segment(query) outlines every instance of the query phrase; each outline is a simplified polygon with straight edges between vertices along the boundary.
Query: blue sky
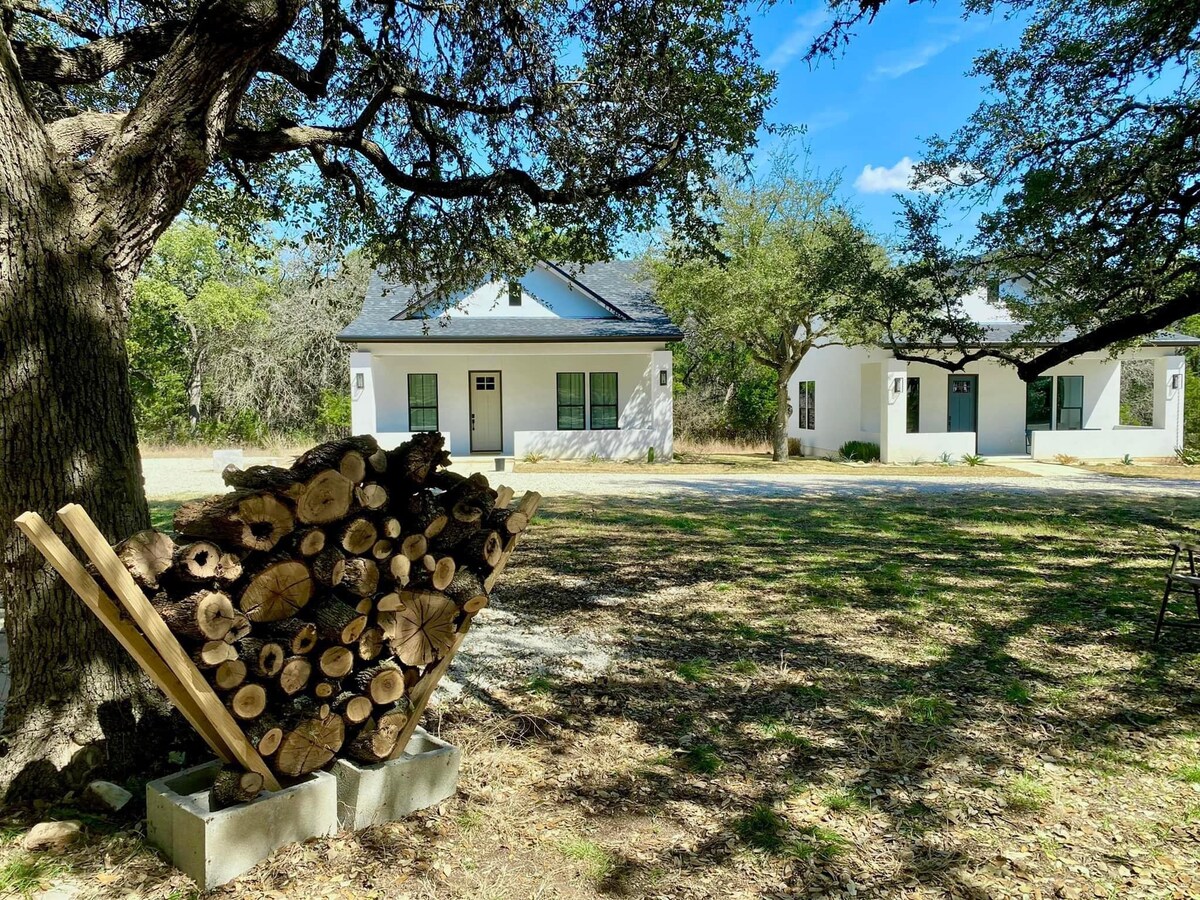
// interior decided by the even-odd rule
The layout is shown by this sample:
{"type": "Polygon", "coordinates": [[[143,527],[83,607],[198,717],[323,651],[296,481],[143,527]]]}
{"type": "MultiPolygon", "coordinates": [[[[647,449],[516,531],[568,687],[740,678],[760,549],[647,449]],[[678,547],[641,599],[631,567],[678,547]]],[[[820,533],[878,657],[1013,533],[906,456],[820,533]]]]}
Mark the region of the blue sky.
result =
{"type": "MultiPolygon", "coordinates": [[[[768,115],[774,124],[807,125],[812,162],[824,173],[841,172],[845,194],[870,229],[881,236],[893,235],[898,205],[893,194],[906,183],[909,166],[922,157],[925,136],[949,133],[962,123],[984,98],[982,81],[967,77],[974,56],[983,48],[1016,45],[1020,26],[999,16],[963,18],[958,0],[912,5],[896,0],[869,25],[861,25],[845,52],[834,58],[823,58],[811,65],[803,59],[814,36],[828,25],[827,9],[818,0],[775,6],[753,19],[754,41],[766,66],[780,73],[775,105],[768,115]]],[[[954,224],[960,233],[969,231],[975,213],[962,210],[954,224]]]]}

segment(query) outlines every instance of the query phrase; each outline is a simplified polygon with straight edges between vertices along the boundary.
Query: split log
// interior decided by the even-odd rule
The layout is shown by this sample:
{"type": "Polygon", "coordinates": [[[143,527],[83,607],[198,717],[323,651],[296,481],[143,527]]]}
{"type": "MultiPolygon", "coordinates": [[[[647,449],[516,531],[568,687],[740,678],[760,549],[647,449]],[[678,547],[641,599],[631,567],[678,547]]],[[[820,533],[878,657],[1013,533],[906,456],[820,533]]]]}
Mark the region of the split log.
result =
{"type": "Polygon", "coordinates": [[[469,538],[456,552],[461,561],[484,565],[490,569],[498,563],[503,550],[503,544],[499,531],[491,530],[478,533],[469,538]]]}
{"type": "Polygon", "coordinates": [[[284,620],[267,625],[264,630],[264,634],[271,638],[284,644],[291,655],[305,655],[315,648],[318,638],[316,626],[310,622],[294,618],[284,620]]]}
{"type": "Polygon", "coordinates": [[[342,549],[352,555],[360,555],[369,552],[377,540],[378,535],[375,526],[370,519],[363,517],[358,517],[350,520],[342,526],[339,535],[339,543],[342,549]]]}
{"type": "Polygon", "coordinates": [[[344,571],[340,586],[358,596],[365,597],[373,595],[377,589],[379,578],[379,567],[373,560],[357,557],[345,561],[344,571]]]}
{"type": "Polygon", "coordinates": [[[368,466],[371,471],[378,474],[386,473],[388,461],[386,451],[380,448],[366,456],[368,466]]]}
{"type": "Polygon", "coordinates": [[[312,673],[312,663],[307,657],[293,656],[286,660],[279,674],[277,682],[280,689],[285,696],[294,696],[300,694],[308,684],[312,673]]]}
{"type": "Polygon", "coordinates": [[[402,601],[398,592],[389,592],[391,593],[381,595],[376,602],[375,609],[376,613],[392,612],[396,611],[400,606],[402,601]]]}
{"type": "Polygon", "coordinates": [[[319,528],[307,528],[299,534],[296,547],[301,556],[312,557],[319,553],[325,548],[326,538],[325,532],[319,528]]]}
{"type": "Polygon", "coordinates": [[[191,655],[193,660],[200,669],[214,668],[223,663],[237,658],[237,651],[232,645],[222,640],[209,640],[194,650],[191,655]]]}
{"type": "Polygon", "coordinates": [[[355,496],[359,504],[364,508],[371,510],[379,510],[386,506],[388,499],[387,490],[381,485],[373,482],[369,482],[358,486],[355,490],[355,496]]]}
{"type": "Polygon", "coordinates": [[[284,732],[278,721],[268,711],[258,718],[250,722],[245,723],[242,727],[247,738],[263,757],[271,757],[278,748],[284,736],[284,732]]]}
{"type": "Polygon", "coordinates": [[[357,643],[357,659],[367,662],[374,660],[382,654],[385,638],[383,630],[379,625],[371,625],[364,629],[357,643]]]}
{"type": "Polygon", "coordinates": [[[336,470],[327,469],[316,474],[303,484],[296,499],[296,518],[302,523],[315,525],[328,524],[341,519],[349,512],[353,499],[353,482],[336,470]]]}
{"type": "Polygon", "coordinates": [[[335,697],[331,707],[342,716],[348,724],[358,725],[370,718],[374,708],[372,702],[368,697],[350,692],[344,692],[335,697]]]}
{"type": "Polygon", "coordinates": [[[372,598],[368,597],[364,597],[356,602],[354,606],[357,613],[364,615],[369,615],[374,609],[374,602],[372,598]]]}
{"type": "Polygon", "coordinates": [[[270,561],[251,576],[250,582],[238,600],[239,607],[252,622],[272,622],[292,617],[309,602],[313,592],[313,579],[308,566],[301,561],[284,559],[270,561]]]}
{"type": "Polygon", "coordinates": [[[449,648],[454,638],[454,621],[458,614],[458,608],[442,594],[428,591],[403,591],[401,595],[401,607],[395,614],[397,618],[394,638],[392,642],[397,658],[407,665],[423,666],[442,656],[449,648]]]}
{"type": "Polygon", "coordinates": [[[367,617],[359,613],[352,607],[340,601],[330,599],[315,605],[309,610],[307,616],[317,627],[318,635],[324,640],[332,644],[348,645],[356,642],[367,625],[367,617]]]}
{"type": "Polygon", "coordinates": [[[332,679],[341,679],[350,673],[354,664],[354,653],[345,646],[333,646],[325,649],[318,658],[318,667],[322,674],[332,679]]]}
{"type": "Polygon", "coordinates": [[[387,660],[359,671],[350,680],[357,692],[370,698],[375,705],[387,705],[397,700],[404,695],[405,687],[403,671],[393,661],[387,660]]]}
{"type": "Polygon", "coordinates": [[[312,575],[317,582],[326,587],[335,587],[342,582],[345,571],[345,558],[337,549],[330,547],[318,553],[312,561],[311,567],[312,575]]]}
{"type": "Polygon", "coordinates": [[[216,667],[213,677],[213,683],[217,689],[227,691],[236,688],[244,682],[247,676],[247,666],[240,658],[223,662],[216,667]]]}
{"type": "Polygon", "coordinates": [[[293,529],[295,522],[292,512],[287,505],[271,494],[235,492],[184,503],[177,509],[174,518],[175,532],[191,538],[199,538],[252,550],[269,551],[293,529]]]}
{"type": "Polygon", "coordinates": [[[152,593],[159,588],[159,577],[170,567],[175,551],[175,544],[168,535],[153,529],[147,529],[133,535],[115,546],[114,551],[125,567],[129,570],[135,581],[143,590],[152,593]]]}
{"type": "Polygon", "coordinates": [[[259,773],[246,771],[237,766],[223,765],[218,773],[211,789],[210,809],[214,811],[253,800],[262,792],[264,784],[263,776],[259,773]]]}
{"type": "Polygon", "coordinates": [[[328,704],[317,706],[312,701],[304,702],[307,698],[298,698],[287,718],[284,737],[274,758],[276,771],[287,777],[300,777],[326,765],[342,747],[345,734],[345,724],[341,716],[333,712],[328,704]]]}
{"type": "Polygon", "coordinates": [[[401,733],[407,724],[409,717],[409,707],[407,703],[402,703],[396,707],[371,718],[366,721],[347,745],[346,754],[357,761],[372,764],[386,760],[391,756],[401,733]]]}
{"type": "Polygon", "coordinates": [[[474,613],[487,606],[489,601],[488,593],[478,574],[465,568],[460,568],[456,573],[444,592],[463,612],[474,613]]]}
{"type": "Polygon", "coordinates": [[[224,639],[234,625],[236,613],[232,602],[227,594],[215,591],[201,590],[179,599],[174,599],[164,592],[157,593],[150,601],[173,633],[193,639],[215,641],[224,639]]]}
{"type": "Polygon", "coordinates": [[[273,678],[281,672],[288,654],[284,645],[273,641],[264,641],[258,638],[248,637],[237,643],[239,658],[249,670],[258,678],[273,678]]]}
{"type": "Polygon", "coordinates": [[[398,553],[389,560],[389,569],[391,577],[398,585],[403,586],[409,582],[410,578],[412,562],[407,556],[398,553]]]}
{"type": "Polygon", "coordinates": [[[237,688],[230,696],[227,706],[236,718],[244,720],[253,720],[262,714],[266,708],[267,696],[266,691],[262,685],[255,683],[247,683],[237,688]]]}
{"type": "Polygon", "coordinates": [[[496,489],[497,491],[494,508],[497,509],[506,509],[511,502],[514,496],[514,491],[511,487],[501,486],[496,489]]]}
{"type": "Polygon", "coordinates": [[[526,491],[518,505],[518,510],[526,515],[527,519],[531,521],[534,517],[540,505],[543,498],[541,494],[535,491],[526,491]]]}

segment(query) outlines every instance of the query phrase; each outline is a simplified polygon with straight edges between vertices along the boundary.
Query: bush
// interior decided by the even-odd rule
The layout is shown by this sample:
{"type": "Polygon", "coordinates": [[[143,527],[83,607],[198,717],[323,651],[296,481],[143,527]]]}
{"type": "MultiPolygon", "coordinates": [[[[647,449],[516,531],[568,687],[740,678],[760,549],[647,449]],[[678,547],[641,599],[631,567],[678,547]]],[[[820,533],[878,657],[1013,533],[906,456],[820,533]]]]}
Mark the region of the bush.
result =
{"type": "Polygon", "coordinates": [[[1078,462],[1078,459],[1072,455],[1064,453],[1059,453],[1054,455],[1054,459],[1059,465],[1070,466],[1078,462]]]}
{"type": "Polygon", "coordinates": [[[871,462],[880,460],[880,448],[877,443],[866,441],[851,440],[844,443],[839,449],[839,456],[845,460],[865,462],[871,462]]]}
{"type": "Polygon", "coordinates": [[[1200,448],[1192,447],[1182,447],[1176,449],[1176,456],[1181,464],[1191,466],[1200,463],[1200,448]]]}
{"type": "Polygon", "coordinates": [[[804,456],[804,450],[802,442],[799,438],[788,437],[788,457],[801,458],[804,456]]]}
{"type": "Polygon", "coordinates": [[[985,458],[978,454],[964,454],[962,457],[962,461],[968,466],[973,467],[984,464],[985,458]]]}

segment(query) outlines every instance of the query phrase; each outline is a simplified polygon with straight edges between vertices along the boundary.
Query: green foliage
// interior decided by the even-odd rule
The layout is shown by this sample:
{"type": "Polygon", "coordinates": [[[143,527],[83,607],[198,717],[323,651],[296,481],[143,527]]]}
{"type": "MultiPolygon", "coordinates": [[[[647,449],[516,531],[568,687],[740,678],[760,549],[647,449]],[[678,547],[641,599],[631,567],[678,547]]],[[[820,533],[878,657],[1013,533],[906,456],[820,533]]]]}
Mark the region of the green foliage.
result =
{"type": "Polygon", "coordinates": [[[1200,464],[1200,448],[1192,447],[1182,447],[1176,449],[1176,456],[1179,462],[1185,465],[1190,466],[1200,464]]]}
{"type": "Polygon", "coordinates": [[[970,467],[975,467],[981,465],[985,462],[985,458],[981,454],[964,454],[961,456],[963,463],[970,467]]]}
{"type": "Polygon", "coordinates": [[[1134,458],[1130,454],[1126,453],[1121,459],[1121,462],[1123,465],[1130,466],[1134,465],[1134,458]]]}
{"type": "Polygon", "coordinates": [[[839,458],[851,461],[870,462],[879,461],[881,453],[879,444],[874,442],[857,440],[853,440],[844,442],[839,449],[839,458]]]}
{"type": "Polygon", "coordinates": [[[714,747],[707,744],[699,744],[689,748],[683,756],[683,761],[687,769],[698,774],[715,774],[723,768],[724,764],[714,747]]]}
{"type": "Polygon", "coordinates": [[[1049,789],[1028,775],[1020,775],[1002,788],[1001,792],[1006,806],[1017,811],[1030,812],[1042,809],[1051,801],[1051,794],[1049,789]]]}

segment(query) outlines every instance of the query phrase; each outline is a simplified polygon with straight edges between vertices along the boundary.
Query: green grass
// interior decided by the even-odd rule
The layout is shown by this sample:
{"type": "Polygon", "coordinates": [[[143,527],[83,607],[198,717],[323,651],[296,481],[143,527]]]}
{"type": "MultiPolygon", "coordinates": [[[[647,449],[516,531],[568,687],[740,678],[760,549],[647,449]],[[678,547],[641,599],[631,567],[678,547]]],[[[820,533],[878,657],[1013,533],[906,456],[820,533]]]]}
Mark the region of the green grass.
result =
{"type": "Polygon", "coordinates": [[[538,675],[528,679],[524,686],[525,692],[535,694],[550,694],[555,690],[556,684],[554,680],[548,676],[538,675]]]}
{"type": "Polygon", "coordinates": [[[954,713],[954,705],[943,698],[926,696],[904,698],[900,705],[902,715],[909,721],[915,724],[925,726],[943,726],[949,723],[954,713]]]}
{"type": "Polygon", "coordinates": [[[67,871],[69,867],[60,861],[46,856],[21,856],[0,867],[0,897],[17,896],[30,896],[53,878],[67,871]]]}
{"type": "Polygon", "coordinates": [[[1193,784],[1200,784],[1200,765],[1186,765],[1175,769],[1174,774],[1175,778],[1186,783],[1193,784]]]}
{"type": "Polygon", "coordinates": [[[587,875],[592,881],[599,882],[604,881],[615,869],[616,863],[612,854],[598,844],[588,839],[574,837],[564,840],[559,846],[560,851],[568,858],[583,863],[587,875]]]}
{"type": "Polygon", "coordinates": [[[803,859],[818,858],[824,860],[834,859],[850,846],[848,840],[833,829],[812,825],[793,829],[787,820],[767,803],[757,805],[748,813],[734,821],[733,830],[747,846],[765,853],[803,859]]]}
{"type": "Polygon", "coordinates": [[[691,771],[700,774],[715,774],[723,768],[724,764],[713,745],[701,744],[689,748],[683,756],[684,765],[691,771]]]}
{"type": "Polygon", "coordinates": [[[711,661],[703,658],[696,658],[677,665],[675,670],[677,675],[685,681],[691,683],[697,683],[708,679],[712,674],[713,670],[711,661]]]}
{"type": "Polygon", "coordinates": [[[749,847],[771,853],[781,852],[785,845],[785,836],[788,829],[788,822],[768,804],[759,804],[748,813],[734,821],[733,826],[735,832],[749,847]]]}
{"type": "Polygon", "coordinates": [[[822,802],[831,810],[839,812],[860,811],[869,808],[869,804],[860,791],[851,789],[837,791],[827,794],[822,798],[822,802]]]}
{"type": "Polygon", "coordinates": [[[1030,812],[1042,810],[1048,805],[1051,799],[1051,793],[1049,789],[1032,777],[1025,775],[1020,775],[1002,787],[1001,793],[1007,807],[1020,812],[1030,812]]]}

